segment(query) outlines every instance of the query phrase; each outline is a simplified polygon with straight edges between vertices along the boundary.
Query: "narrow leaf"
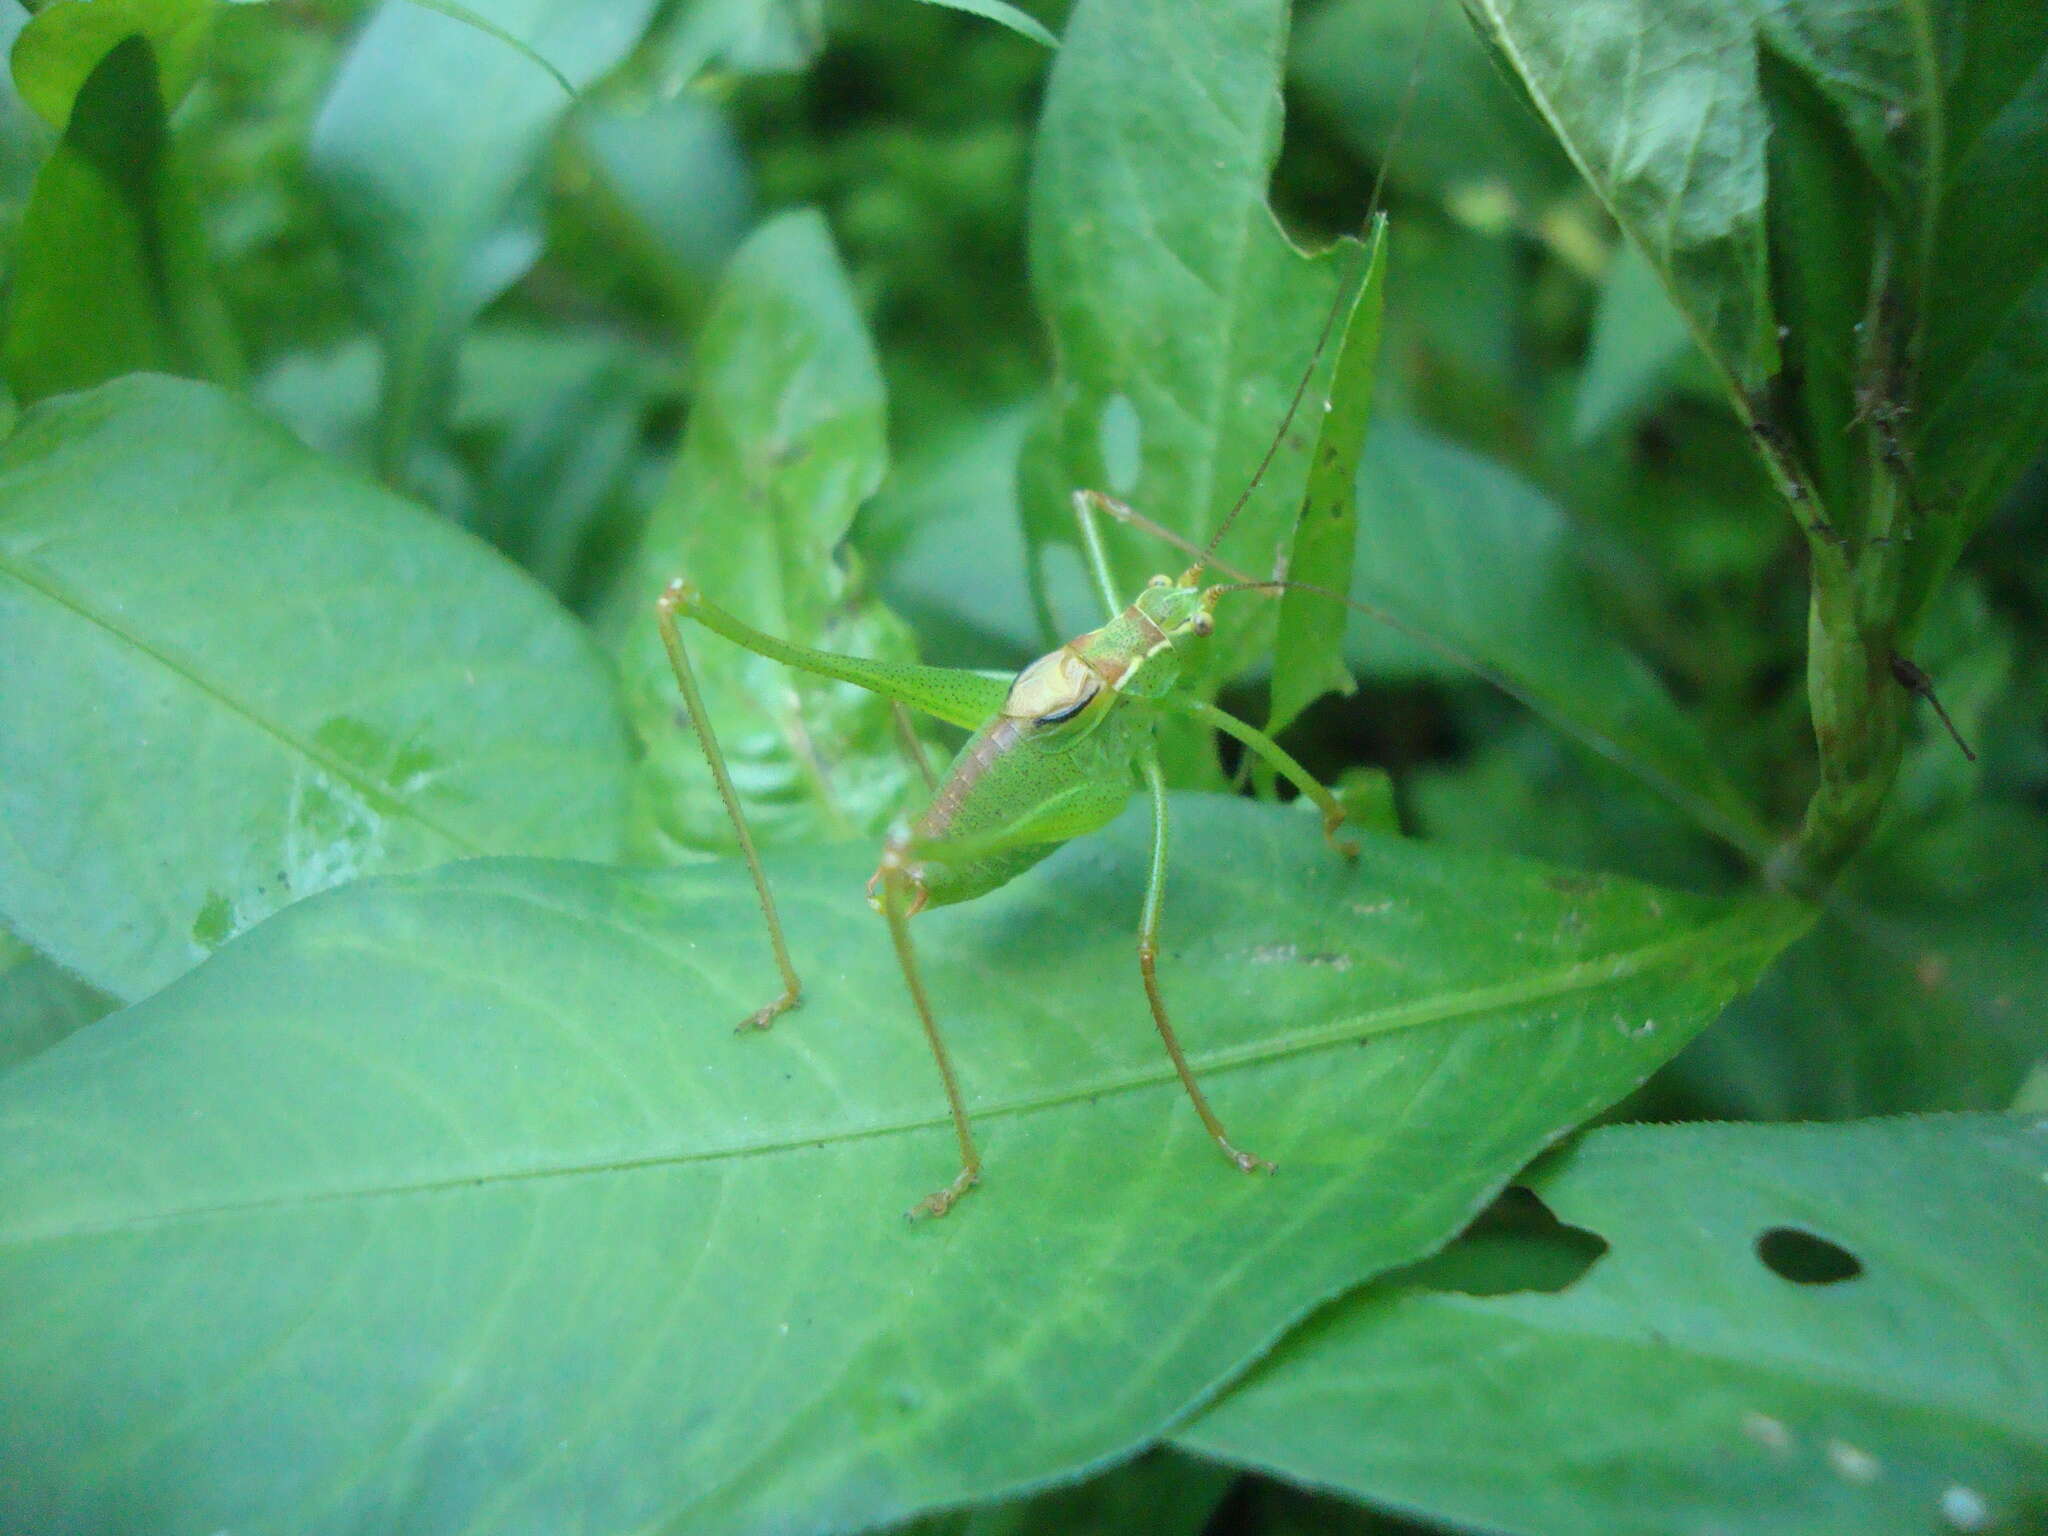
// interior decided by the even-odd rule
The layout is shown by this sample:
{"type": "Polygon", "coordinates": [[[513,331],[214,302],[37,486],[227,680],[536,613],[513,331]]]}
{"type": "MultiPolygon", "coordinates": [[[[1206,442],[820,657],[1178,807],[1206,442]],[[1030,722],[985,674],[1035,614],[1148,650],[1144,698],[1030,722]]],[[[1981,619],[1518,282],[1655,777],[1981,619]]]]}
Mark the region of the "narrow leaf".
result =
{"type": "MultiPolygon", "coordinates": [[[[1385,267],[1386,221],[1380,216],[1367,239],[1363,276],[1344,317],[1328,395],[1322,399],[1316,440],[1287,570],[1288,578],[1341,594],[1349,589],[1356,543],[1358,470],[1370,418],[1373,381],[1379,354],[1385,267]]],[[[1328,596],[1293,588],[1282,595],[1275,643],[1268,734],[1277,734],[1324,692],[1353,692],[1355,683],[1343,661],[1344,620],[1328,596]]]]}
{"type": "Polygon", "coordinates": [[[2048,1508],[2048,1327],[2038,1289],[2048,1238],[2048,1137],[2031,1117],[1954,1116],[1837,1126],[1629,1126],[1598,1131],[1527,1180],[1562,1221],[1603,1238],[1610,1250],[1563,1292],[1478,1295],[1389,1283],[1320,1316],[1178,1439],[1187,1448],[1446,1523],[1544,1536],[1654,1536],[1719,1529],[1791,1536],[2036,1530],[2048,1508]]]}
{"type": "Polygon", "coordinates": [[[499,860],[357,885],[280,913],[171,989],[0,1077],[0,1442],[9,1446],[0,1525],[42,1532],[377,1529],[399,1499],[418,1536],[478,1529],[844,1531],[1012,1494],[1136,1452],[1330,1295],[1440,1244],[1532,1153],[1627,1090],[1715,1013],[1805,920],[1790,906],[1739,907],[1378,838],[1347,868],[1304,816],[1221,797],[1181,797],[1162,980],[1197,1070],[1233,1134],[1280,1165],[1270,1179],[1229,1168],[1199,1125],[1148,1023],[1130,936],[1150,854],[1140,815],[984,900],[920,916],[917,939],[986,1149],[985,1184],[941,1222],[906,1224],[903,1210],[953,1173],[957,1157],[934,1071],[881,925],[861,899],[866,850],[801,850],[770,862],[809,995],[772,1033],[735,1038],[732,1025],[774,985],[750,883],[732,860],[665,871],[499,860]]]}
{"type": "Polygon", "coordinates": [[[205,386],[140,376],[32,410],[0,452],[0,653],[37,662],[11,669],[0,707],[0,917],[29,942],[95,986],[127,1000],[149,994],[245,927],[295,899],[376,870],[411,868],[488,850],[609,856],[619,847],[626,749],[601,657],[546,596],[468,535],[335,469],[238,401],[205,386]]]}
{"type": "Polygon", "coordinates": [[[1035,18],[1018,7],[1003,0],[924,0],[924,3],[942,6],[994,21],[1050,49],[1058,49],[1058,38],[1035,18]]]}

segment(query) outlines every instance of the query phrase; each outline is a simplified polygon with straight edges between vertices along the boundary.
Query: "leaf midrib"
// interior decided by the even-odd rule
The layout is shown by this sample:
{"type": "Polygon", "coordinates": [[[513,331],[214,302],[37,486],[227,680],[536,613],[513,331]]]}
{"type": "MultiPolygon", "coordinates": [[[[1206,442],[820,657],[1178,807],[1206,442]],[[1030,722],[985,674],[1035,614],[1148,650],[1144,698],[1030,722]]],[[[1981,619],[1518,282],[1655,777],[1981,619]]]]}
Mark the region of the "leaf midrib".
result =
{"type": "MultiPolygon", "coordinates": [[[[1597,989],[1681,962],[1696,952],[1711,953],[1723,967],[1733,955],[1776,949],[1783,937],[1778,925],[1758,926],[1759,909],[1744,907],[1710,924],[1630,950],[1614,951],[1516,979],[1399,1003],[1247,1044],[1190,1055],[1191,1064],[1202,1076],[1256,1066],[1401,1030],[1439,1024],[1597,989]],[[1717,953],[1713,939],[1732,928],[1736,935],[1717,953]]],[[[26,1226],[0,1235],[0,1250],[269,1210],[292,1210],[359,1200],[374,1200],[742,1159],[944,1129],[951,1123],[944,1113],[933,1113],[851,1128],[816,1132],[785,1132],[765,1140],[583,1163],[465,1172],[417,1180],[217,1202],[142,1215],[26,1226]]],[[[1016,1117],[1108,1095],[1171,1084],[1177,1080],[1169,1062],[1134,1067],[1070,1087],[969,1105],[976,1120],[1016,1117]]]]}
{"type": "Polygon", "coordinates": [[[270,720],[185,662],[149,642],[41,572],[0,551],[0,572],[111,636],[296,755],[359,792],[383,813],[418,825],[468,856],[482,856],[491,851],[438,821],[398,795],[391,786],[304,741],[280,723],[270,720]]]}

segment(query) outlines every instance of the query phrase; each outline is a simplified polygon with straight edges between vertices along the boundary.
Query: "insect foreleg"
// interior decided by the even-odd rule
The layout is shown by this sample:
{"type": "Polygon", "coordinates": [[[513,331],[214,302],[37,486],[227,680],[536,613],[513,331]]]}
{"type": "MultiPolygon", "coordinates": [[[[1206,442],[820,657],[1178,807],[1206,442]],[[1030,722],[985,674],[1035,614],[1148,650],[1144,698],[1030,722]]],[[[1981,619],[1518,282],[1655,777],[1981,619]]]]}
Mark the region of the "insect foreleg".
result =
{"type": "Polygon", "coordinates": [[[767,1028],[777,1016],[800,1004],[801,986],[790,957],[772,893],[719,748],[674,617],[682,590],[680,584],[672,584],[656,601],[658,624],[690,721],[701,746],[753,880],[783,986],[782,994],[740,1023],[741,1030],[767,1028]]]}
{"type": "Polygon", "coordinates": [[[1167,805],[1164,776],[1155,754],[1147,754],[1141,765],[1152,798],[1153,834],[1151,862],[1141,918],[1138,949],[1142,977],[1154,1020],[1178,1075],[1207,1131],[1232,1163],[1244,1172],[1273,1171],[1272,1163],[1237,1148],[1227,1139],[1223,1126],[1207,1102],[1185,1058],[1169,1020],[1156,975],[1156,952],[1163,902],[1167,854],[1167,805]]]}
{"type": "Polygon", "coordinates": [[[900,830],[889,837],[876,877],[880,907],[886,919],[908,989],[941,1076],[962,1157],[962,1168],[951,1184],[929,1196],[908,1214],[913,1218],[942,1215],[979,1180],[980,1163],[951,1060],[930,1005],[915,958],[908,923],[915,906],[913,894],[916,884],[910,870],[910,839],[900,830]]]}
{"type": "Polygon", "coordinates": [[[1322,811],[1324,836],[1334,850],[1347,859],[1355,858],[1360,850],[1356,842],[1336,836],[1347,816],[1336,798],[1269,736],[1220,709],[1194,699],[1173,700],[1171,705],[1240,742],[1293,784],[1322,811]]]}

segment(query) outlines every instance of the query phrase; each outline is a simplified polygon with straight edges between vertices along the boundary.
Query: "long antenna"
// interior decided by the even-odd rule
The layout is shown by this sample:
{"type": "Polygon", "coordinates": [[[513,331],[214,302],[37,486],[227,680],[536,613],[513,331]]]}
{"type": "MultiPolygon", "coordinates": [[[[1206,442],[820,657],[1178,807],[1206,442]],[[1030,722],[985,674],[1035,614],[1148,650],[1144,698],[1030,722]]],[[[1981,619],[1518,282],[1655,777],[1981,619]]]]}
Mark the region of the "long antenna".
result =
{"type": "MultiPolygon", "coordinates": [[[[1198,552],[1195,572],[1214,562],[1215,551],[1262,481],[1282,445],[1316,373],[1359,273],[1341,279],[1309,358],[1278,427],[1248,482],[1214,531],[1206,546],[1198,552]]],[[[1380,215],[1384,189],[1394,156],[1405,135],[1436,20],[1437,8],[1430,8],[1405,85],[1394,128],[1375,174],[1359,239],[1369,238],[1376,218],[1380,215]]],[[[1362,247],[1360,260],[1365,259],[1366,248],[1362,247]]]]}

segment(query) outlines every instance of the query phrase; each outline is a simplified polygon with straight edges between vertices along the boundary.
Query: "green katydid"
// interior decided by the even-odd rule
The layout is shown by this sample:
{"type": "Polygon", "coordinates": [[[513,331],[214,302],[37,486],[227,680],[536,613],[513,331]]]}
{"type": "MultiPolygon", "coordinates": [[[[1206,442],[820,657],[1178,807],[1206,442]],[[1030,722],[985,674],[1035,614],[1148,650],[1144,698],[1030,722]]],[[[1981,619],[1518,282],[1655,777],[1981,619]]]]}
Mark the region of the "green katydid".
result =
{"type": "MultiPolygon", "coordinates": [[[[915,1207],[911,1215],[941,1215],[978,1181],[981,1165],[953,1065],[923,985],[908,927],[924,908],[972,900],[1009,882],[1066,842],[1105,826],[1123,811],[1142,783],[1153,811],[1152,851],[1137,940],[1139,967],[1153,1019],[1194,1110],[1227,1159],[1245,1172],[1271,1171],[1272,1164],[1233,1145],[1192,1072],[1171,1023],[1156,972],[1167,853],[1169,802],[1153,733],[1162,717],[1176,713],[1234,738],[1321,810],[1325,837],[1339,854],[1355,855],[1356,847],[1336,836],[1345,814],[1335,797],[1267,734],[1184,692],[1184,671],[1191,651],[1213,632],[1217,602],[1229,593],[1307,590],[1356,607],[1338,593],[1302,583],[1256,580],[1218,560],[1214,551],[1280,448],[1344,306],[1341,291],[1280,427],[1250,482],[1203,549],[1144,518],[1113,498],[1089,489],[1071,495],[1082,543],[1108,621],[1031,662],[1012,680],[972,671],[864,659],[814,650],[756,630],[711,601],[686,577],[671,581],[656,601],[657,620],[681,695],[754,883],[782,984],[781,993],[740,1025],[760,1029],[800,1002],[801,987],[766,877],[699,690],[677,620],[686,617],[744,648],[807,673],[853,684],[971,732],[921,815],[892,829],[867,892],[884,918],[942,1081],[963,1161],[956,1178],[915,1207]],[[1195,558],[1179,576],[1155,575],[1128,605],[1119,601],[1097,519],[1105,515],[1159,537],[1195,558]],[[1222,585],[1202,585],[1210,566],[1234,578],[1222,585]]],[[[1335,457],[1355,465],[1356,444],[1335,457]]],[[[1362,403],[1348,423],[1363,432],[1362,403]]]]}

